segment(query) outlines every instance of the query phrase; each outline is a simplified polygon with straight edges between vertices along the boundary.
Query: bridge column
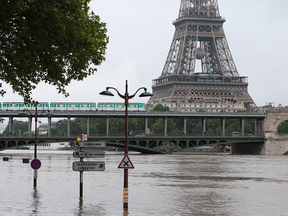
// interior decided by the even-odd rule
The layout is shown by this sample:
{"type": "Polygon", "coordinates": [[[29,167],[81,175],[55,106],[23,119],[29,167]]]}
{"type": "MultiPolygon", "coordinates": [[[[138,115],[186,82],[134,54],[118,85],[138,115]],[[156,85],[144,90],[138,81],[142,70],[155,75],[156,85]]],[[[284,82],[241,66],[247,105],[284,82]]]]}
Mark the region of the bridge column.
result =
{"type": "Polygon", "coordinates": [[[106,135],[109,136],[109,118],[107,115],[106,122],[106,135]]]}
{"type": "Polygon", "coordinates": [[[67,117],[67,136],[70,137],[70,123],[71,117],[67,117]]]}
{"type": "Polygon", "coordinates": [[[256,119],[255,124],[255,134],[259,134],[263,133],[264,129],[264,119],[256,119]]]}
{"type": "Polygon", "coordinates": [[[29,132],[29,136],[31,136],[32,130],[32,116],[29,116],[28,119],[29,132]]]}
{"type": "Polygon", "coordinates": [[[164,136],[167,136],[167,115],[164,119],[164,136]]]}
{"type": "Polygon", "coordinates": [[[87,135],[89,138],[89,131],[90,121],[90,117],[88,115],[87,120],[87,135]]]}
{"type": "Polygon", "coordinates": [[[49,117],[48,118],[48,135],[50,138],[51,134],[51,119],[53,118],[49,117]]]}
{"type": "Polygon", "coordinates": [[[148,124],[148,117],[145,117],[145,134],[147,134],[148,124]]]}
{"type": "Polygon", "coordinates": [[[240,136],[244,136],[244,118],[241,118],[240,121],[240,136]]]}
{"type": "Polygon", "coordinates": [[[206,118],[204,118],[206,117],[202,118],[202,135],[203,137],[206,133],[206,118]]]}
{"type": "Polygon", "coordinates": [[[221,126],[222,124],[221,132],[221,136],[225,136],[225,118],[221,118],[221,126]]]}
{"type": "Polygon", "coordinates": [[[183,135],[186,135],[187,127],[187,118],[185,115],[184,120],[183,133],[183,135]]]}
{"type": "Polygon", "coordinates": [[[13,121],[13,117],[11,116],[9,116],[9,136],[12,136],[12,131],[13,121]]]}

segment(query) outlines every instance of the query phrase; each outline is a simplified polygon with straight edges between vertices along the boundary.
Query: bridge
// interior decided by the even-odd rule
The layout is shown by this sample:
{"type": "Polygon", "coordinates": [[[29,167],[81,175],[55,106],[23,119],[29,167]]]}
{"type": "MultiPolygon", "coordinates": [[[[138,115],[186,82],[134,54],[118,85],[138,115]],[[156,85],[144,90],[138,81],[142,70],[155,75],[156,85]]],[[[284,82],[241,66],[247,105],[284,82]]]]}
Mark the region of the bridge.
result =
{"type": "MultiPolygon", "coordinates": [[[[180,112],[136,112],[129,112],[128,114],[129,118],[142,118],[145,122],[145,126],[144,131],[146,135],[148,131],[148,119],[153,118],[153,119],[162,118],[164,121],[164,129],[163,134],[167,136],[167,121],[169,118],[178,119],[183,119],[183,133],[187,135],[187,119],[202,119],[202,135],[204,135],[206,131],[206,119],[221,119],[221,136],[225,136],[225,119],[239,119],[240,123],[240,135],[244,137],[244,123],[245,119],[256,119],[256,127],[255,132],[258,132],[262,126],[261,123],[266,116],[266,113],[260,112],[250,113],[252,112],[230,112],[232,113],[220,112],[216,113],[210,112],[196,112],[192,113],[180,112]]],[[[89,111],[73,110],[67,111],[63,111],[55,110],[53,111],[46,111],[46,113],[53,113],[53,115],[45,116],[44,114],[41,118],[48,118],[48,135],[51,135],[51,122],[53,118],[67,118],[67,127],[68,131],[67,135],[70,136],[70,122],[71,118],[87,118],[87,134],[90,135],[89,130],[89,123],[91,118],[106,118],[106,135],[109,135],[109,118],[125,118],[125,112],[121,111],[89,111]]],[[[33,134],[32,133],[32,116],[25,117],[21,116],[21,110],[17,111],[8,111],[0,110],[0,116],[3,117],[9,118],[9,134],[12,134],[12,130],[13,118],[28,119],[29,125],[29,135],[33,134]]]]}
{"type": "MultiPolygon", "coordinates": [[[[129,149],[139,151],[145,153],[166,153],[176,151],[182,151],[185,149],[194,148],[203,145],[212,145],[231,144],[232,148],[232,153],[262,154],[269,155],[282,155],[288,153],[288,136],[277,134],[277,127],[284,121],[288,121],[288,107],[275,107],[271,108],[267,108],[265,112],[243,112],[225,113],[199,112],[195,113],[173,112],[128,112],[129,118],[140,118],[144,119],[145,125],[144,131],[146,135],[145,137],[129,137],[129,149]],[[167,119],[174,118],[183,119],[183,136],[172,136],[167,133],[167,119]],[[147,136],[148,126],[148,118],[161,118],[164,122],[164,132],[158,136],[151,135],[147,136]],[[206,123],[207,119],[221,119],[221,135],[217,136],[208,136],[205,134],[206,130],[206,123]],[[238,119],[240,123],[239,137],[233,137],[225,135],[225,119],[238,119]],[[188,119],[202,119],[202,134],[196,135],[188,135],[186,129],[188,119]],[[246,137],[244,133],[244,123],[246,119],[255,119],[255,135],[246,137]]],[[[89,136],[89,140],[93,140],[97,141],[101,140],[105,141],[108,145],[124,147],[124,136],[116,136],[109,134],[109,118],[125,118],[125,112],[83,111],[53,111],[53,116],[42,117],[48,119],[48,132],[46,137],[39,137],[39,142],[65,142],[73,141],[78,137],[70,133],[70,118],[87,118],[87,133],[89,136]],[[68,126],[68,132],[65,137],[54,137],[51,133],[51,118],[67,118],[68,126]],[[106,118],[106,123],[107,133],[98,136],[89,134],[89,118],[106,118]]],[[[0,137],[0,150],[23,145],[29,145],[33,144],[32,123],[32,116],[22,117],[18,111],[6,111],[2,110],[0,113],[0,118],[9,118],[9,128],[10,136],[0,137]],[[13,118],[28,118],[29,124],[29,133],[28,137],[15,137],[11,136],[13,118]]]]}
{"type": "MultiPolygon", "coordinates": [[[[128,136],[128,146],[129,150],[137,151],[146,154],[158,154],[178,152],[184,151],[188,151],[194,148],[210,145],[225,145],[233,143],[236,144],[245,144],[249,143],[249,148],[255,149],[255,145],[262,144],[264,143],[264,136],[259,135],[257,136],[236,136],[238,137],[228,136],[224,137],[220,136],[200,136],[202,135],[194,136],[158,136],[153,135],[149,136],[142,137],[128,136]]],[[[35,136],[10,136],[6,137],[0,137],[0,151],[7,149],[13,149],[19,147],[34,145],[35,143],[35,136]]],[[[125,136],[90,136],[88,141],[104,141],[107,146],[112,146],[124,148],[125,136]]],[[[78,136],[37,136],[37,143],[40,144],[44,143],[65,142],[72,142],[76,140],[78,136]]],[[[255,152],[255,154],[258,150],[257,146],[255,152]]]]}

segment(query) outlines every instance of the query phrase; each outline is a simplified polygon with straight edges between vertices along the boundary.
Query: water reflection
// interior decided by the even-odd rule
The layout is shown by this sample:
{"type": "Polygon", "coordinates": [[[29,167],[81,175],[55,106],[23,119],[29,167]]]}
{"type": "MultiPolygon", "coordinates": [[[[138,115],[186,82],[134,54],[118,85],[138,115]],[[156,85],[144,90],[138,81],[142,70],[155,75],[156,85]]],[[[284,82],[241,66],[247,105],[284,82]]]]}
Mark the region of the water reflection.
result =
{"type": "Polygon", "coordinates": [[[123,216],[128,216],[129,213],[127,209],[124,209],[123,212],[123,216]]]}
{"type": "Polygon", "coordinates": [[[76,210],[74,215],[80,216],[97,215],[97,216],[107,215],[106,212],[106,207],[107,207],[104,202],[104,205],[103,203],[97,204],[97,199],[92,199],[92,204],[91,201],[91,196],[89,199],[85,199],[85,197],[81,198],[79,198],[79,200],[78,209],[76,210]],[[95,203],[93,203],[94,200],[95,203]]]}
{"type": "Polygon", "coordinates": [[[32,193],[32,202],[31,206],[32,208],[32,212],[33,214],[37,214],[39,209],[41,206],[41,195],[39,194],[37,189],[33,189],[35,190],[32,193]]]}
{"type": "Polygon", "coordinates": [[[83,199],[81,196],[79,199],[79,205],[78,212],[78,216],[82,216],[83,212],[83,199]]]}

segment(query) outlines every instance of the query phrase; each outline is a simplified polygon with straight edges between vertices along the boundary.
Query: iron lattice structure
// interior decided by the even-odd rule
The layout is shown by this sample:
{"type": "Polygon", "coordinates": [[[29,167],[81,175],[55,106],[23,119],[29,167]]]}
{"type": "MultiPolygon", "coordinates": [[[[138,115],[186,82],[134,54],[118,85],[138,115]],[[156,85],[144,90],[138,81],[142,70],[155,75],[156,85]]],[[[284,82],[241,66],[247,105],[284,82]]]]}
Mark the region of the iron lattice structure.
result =
{"type": "Polygon", "coordinates": [[[150,98],[147,105],[168,102],[172,103],[177,102],[192,103],[190,102],[205,103],[244,103],[246,108],[255,105],[247,90],[248,84],[248,77],[240,77],[233,59],[224,33],[223,24],[226,20],[220,16],[218,4],[217,0],[181,0],[180,8],[178,18],[173,23],[176,29],[174,35],[167,59],[160,77],[153,80],[152,90],[154,96],[150,98]],[[205,50],[205,57],[200,60],[196,60],[196,50],[199,46],[205,50]],[[195,72],[196,61],[201,61],[201,72],[195,72]]]}

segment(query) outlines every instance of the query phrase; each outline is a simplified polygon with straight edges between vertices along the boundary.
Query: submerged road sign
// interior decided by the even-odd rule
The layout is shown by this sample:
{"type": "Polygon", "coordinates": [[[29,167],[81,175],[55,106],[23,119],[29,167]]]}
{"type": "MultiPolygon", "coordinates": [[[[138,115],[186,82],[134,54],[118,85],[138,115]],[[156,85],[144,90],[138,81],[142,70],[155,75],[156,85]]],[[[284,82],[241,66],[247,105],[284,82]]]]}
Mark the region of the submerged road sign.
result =
{"type": "Polygon", "coordinates": [[[134,167],[130,159],[126,153],[125,155],[118,167],[119,168],[130,169],[134,169],[134,167]]]}
{"type": "Polygon", "coordinates": [[[73,167],[72,165],[73,171],[104,171],[105,169],[105,162],[94,161],[91,161],[87,162],[73,162],[73,167]]]}
{"type": "Polygon", "coordinates": [[[77,142],[77,140],[74,144],[74,147],[105,147],[106,145],[106,143],[104,142],[77,142]]]}
{"type": "Polygon", "coordinates": [[[103,158],[105,157],[105,153],[104,151],[102,152],[95,152],[89,151],[85,152],[78,151],[74,152],[73,153],[73,157],[78,158],[103,158]]]}
{"type": "Polygon", "coordinates": [[[35,170],[39,169],[41,166],[41,161],[38,159],[33,159],[31,162],[31,167],[35,170]]]}

